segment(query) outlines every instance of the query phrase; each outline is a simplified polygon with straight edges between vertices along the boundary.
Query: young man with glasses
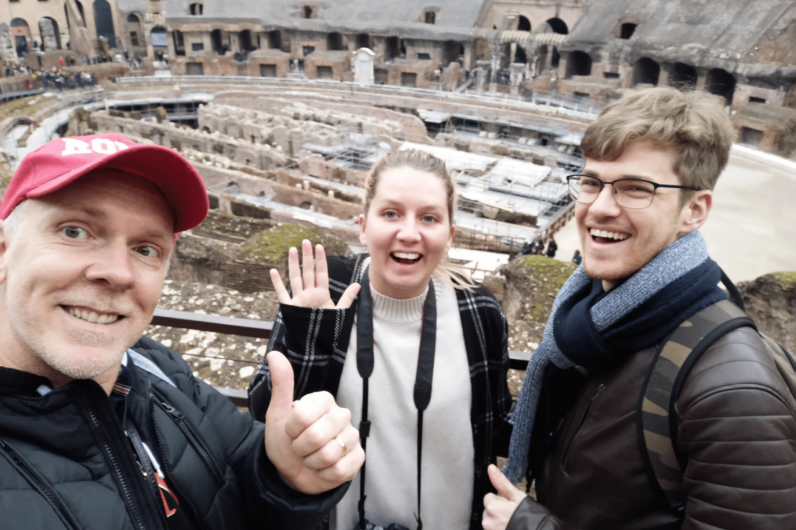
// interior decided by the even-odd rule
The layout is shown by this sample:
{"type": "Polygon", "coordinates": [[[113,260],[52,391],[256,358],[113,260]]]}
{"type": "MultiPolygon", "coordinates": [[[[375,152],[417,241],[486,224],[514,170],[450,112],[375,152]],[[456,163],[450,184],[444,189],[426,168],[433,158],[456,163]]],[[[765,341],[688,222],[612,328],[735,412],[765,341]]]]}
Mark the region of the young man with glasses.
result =
{"type": "Polygon", "coordinates": [[[752,328],[739,328],[722,336],[696,361],[673,404],[674,418],[668,418],[669,411],[640,400],[658,346],[697,312],[727,297],[719,287],[721,269],[710,258],[698,229],[706,222],[713,201],[712,190],[727,161],[734,132],[722,105],[715,97],[696,91],[684,93],[667,87],[641,90],[606,108],[585,133],[581,147],[587,161],[581,174],[568,177],[585,259],[558,295],[541,344],[532,357],[512,420],[514,431],[505,476],[492,465],[488,472],[501,497],[486,495],[483,522],[485,530],[658,529],[705,529],[796,528],[796,425],[794,400],[757,333],[752,328]],[[670,424],[674,453],[662,451],[660,458],[684,469],[682,476],[666,477],[674,483],[681,481],[685,502],[673,508],[650,470],[637,417],[642,407],[670,424]],[[523,478],[535,481],[536,501],[512,485],[523,478]]]}

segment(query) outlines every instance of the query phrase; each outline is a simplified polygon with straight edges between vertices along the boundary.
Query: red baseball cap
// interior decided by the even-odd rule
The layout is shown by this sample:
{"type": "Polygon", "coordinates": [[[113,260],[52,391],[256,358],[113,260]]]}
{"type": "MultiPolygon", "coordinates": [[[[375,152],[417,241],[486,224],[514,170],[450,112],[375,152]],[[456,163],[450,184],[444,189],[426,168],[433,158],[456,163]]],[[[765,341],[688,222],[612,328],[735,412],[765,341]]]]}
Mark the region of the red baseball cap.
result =
{"type": "Polygon", "coordinates": [[[44,196],[62,188],[89,172],[99,168],[114,168],[135,174],[148,179],[160,188],[172,208],[175,233],[197,227],[205,218],[209,209],[207,192],[201,177],[187,160],[172,150],[158,145],[139,145],[119,134],[99,134],[87,136],[60,138],[49,142],[27,155],[22,161],[11,180],[0,205],[0,219],[6,219],[15,207],[24,200],[44,196]]]}

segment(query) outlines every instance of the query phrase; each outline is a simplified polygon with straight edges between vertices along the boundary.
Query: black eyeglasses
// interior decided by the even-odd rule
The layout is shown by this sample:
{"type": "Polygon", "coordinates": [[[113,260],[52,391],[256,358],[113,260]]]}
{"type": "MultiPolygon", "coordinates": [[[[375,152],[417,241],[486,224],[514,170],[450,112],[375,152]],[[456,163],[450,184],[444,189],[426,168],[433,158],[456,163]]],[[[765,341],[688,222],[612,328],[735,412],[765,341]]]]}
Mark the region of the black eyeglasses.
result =
{"type": "Polygon", "coordinates": [[[612,186],[615,200],[622,207],[630,209],[643,209],[649,207],[654,199],[655,193],[658,188],[667,188],[686,189],[695,191],[699,189],[689,186],[660,184],[644,180],[631,178],[616,180],[612,182],[604,182],[593,176],[577,174],[567,177],[570,195],[577,202],[587,204],[593,203],[606,185],[612,186]]]}

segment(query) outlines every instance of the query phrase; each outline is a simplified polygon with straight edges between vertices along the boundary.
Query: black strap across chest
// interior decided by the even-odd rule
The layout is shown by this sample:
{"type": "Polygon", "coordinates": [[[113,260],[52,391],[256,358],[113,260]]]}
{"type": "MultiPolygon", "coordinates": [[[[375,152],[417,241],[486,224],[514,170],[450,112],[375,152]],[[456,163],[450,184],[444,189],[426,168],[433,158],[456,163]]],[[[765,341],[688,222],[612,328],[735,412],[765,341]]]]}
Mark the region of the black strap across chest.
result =
{"type": "MultiPolygon", "coordinates": [[[[428,292],[424,305],[416,378],[413,396],[415,405],[418,411],[417,440],[417,513],[415,514],[418,524],[417,530],[422,530],[423,526],[421,516],[421,483],[423,414],[429,403],[431,396],[436,340],[436,298],[433,282],[429,281],[428,292]]],[[[363,381],[362,414],[360,426],[361,447],[366,451],[366,444],[370,431],[371,423],[368,419],[368,381],[374,369],[373,318],[372,298],[369,281],[368,268],[362,274],[357,317],[357,369],[363,381]]],[[[364,530],[367,523],[365,516],[365,487],[366,467],[364,463],[361,469],[360,498],[358,505],[359,529],[364,530]]]]}

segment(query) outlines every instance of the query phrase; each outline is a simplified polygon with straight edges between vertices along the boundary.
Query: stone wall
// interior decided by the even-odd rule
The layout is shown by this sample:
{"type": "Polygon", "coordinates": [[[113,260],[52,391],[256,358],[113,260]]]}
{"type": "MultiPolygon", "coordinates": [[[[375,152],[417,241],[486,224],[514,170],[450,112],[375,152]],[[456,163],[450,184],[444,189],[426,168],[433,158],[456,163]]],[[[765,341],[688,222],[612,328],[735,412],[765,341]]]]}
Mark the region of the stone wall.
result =
{"type": "Polygon", "coordinates": [[[225,264],[224,277],[224,287],[234,289],[243,293],[249,293],[274,290],[272,282],[270,278],[270,271],[273,265],[253,262],[241,261],[229,261],[225,264]]]}
{"type": "Polygon", "coordinates": [[[239,252],[239,244],[222,241],[211,238],[198,237],[191,234],[181,234],[178,238],[168,275],[169,279],[184,283],[193,282],[208,284],[225,285],[225,267],[227,262],[233,259],[239,252]]]}
{"type": "Polygon", "coordinates": [[[732,121],[736,131],[736,141],[756,147],[764,151],[773,153],[796,160],[796,110],[782,107],[774,107],[760,103],[750,103],[733,115],[732,121]]]}
{"type": "Polygon", "coordinates": [[[103,83],[109,80],[113,80],[117,77],[127,76],[131,72],[127,64],[112,62],[93,65],[81,65],[82,60],[76,57],[77,65],[69,67],[64,67],[65,72],[73,72],[80,71],[84,73],[90,73],[97,83],[103,83]]]}
{"type": "Polygon", "coordinates": [[[317,97],[296,94],[288,100],[282,97],[265,95],[261,92],[249,91],[230,91],[218,94],[214,100],[214,104],[236,106],[259,110],[272,114],[280,114],[305,121],[319,112],[318,116],[334,115],[337,120],[334,124],[339,128],[345,127],[354,131],[362,130],[364,122],[387,124],[390,128],[389,134],[399,139],[425,144],[428,140],[425,124],[409,109],[405,112],[390,109],[376,104],[353,104],[342,98],[326,95],[317,97]]]}
{"type": "Polygon", "coordinates": [[[351,73],[350,62],[350,53],[346,51],[332,51],[316,52],[304,58],[304,74],[309,79],[327,79],[339,81],[345,81],[346,75],[351,73]],[[323,70],[319,74],[319,67],[323,70]]]}
{"type": "Polygon", "coordinates": [[[349,219],[361,213],[361,205],[354,204],[309,190],[302,189],[273,180],[269,180],[249,175],[242,172],[210,166],[203,164],[194,164],[209,189],[225,188],[234,181],[242,193],[255,196],[270,195],[274,201],[291,206],[304,207],[311,205],[315,212],[321,213],[342,219],[349,219]]]}
{"type": "Polygon", "coordinates": [[[97,123],[97,132],[112,132],[135,138],[142,138],[163,146],[173,148],[188,154],[193,151],[192,156],[213,163],[223,163],[213,159],[213,153],[218,154],[232,162],[264,171],[270,168],[284,166],[288,161],[280,146],[247,142],[237,138],[222,134],[217,131],[210,133],[208,129],[199,131],[170,123],[161,123],[147,122],[135,119],[131,113],[113,116],[107,111],[92,112],[92,119],[97,123]]]}
{"type": "Polygon", "coordinates": [[[208,216],[200,226],[191,230],[194,234],[217,238],[226,237],[241,243],[255,234],[269,229],[276,225],[275,221],[271,220],[271,211],[267,209],[236,200],[228,197],[224,197],[227,206],[223,209],[214,209],[212,204],[208,216]]]}
{"type": "Polygon", "coordinates": [[[764,275],[751,282],[740,282],[738,287],[742,294],[748,315],[753,319],[761,332],[767,334],[793,354],[796,350],[796,271],[764,275]]]}
{"type": "Polygon", "coordinates": [[[331,161],[325,160],[321,155],[313,154],[302,159],[299,166],[302,172],[308,175],[331,181],[337,181],[356,186],[364,187],[367,174],[363,172],[340,166],[331,161]]]}
{"type": "Polygon", "coordinates": [[[287,278],[287,260],[290,247],[300,247],[303,239],[323,245],[329,255],[347,254],[349,250],[346,244],[329,232],[316,227],[290,223],[281,224],[260,230],[252,226],[252,219],[229,217],[211,211],[209,220],[191,234],[181,234],[178,239],[168,279],[184,283],[195,282],[222,286],[246,293],[274,290],[269,274],[272,268],[279,270],[283,278],[287,278]],[[237,236],[229,237],[230,230],[242,235],[252,228],[256,230],[246,239],[237,236]],[[232,227],[237,224],[242,228],[236,231],[232,227]],[[223,226],[218,222],[223,219],[223,226]]]}

